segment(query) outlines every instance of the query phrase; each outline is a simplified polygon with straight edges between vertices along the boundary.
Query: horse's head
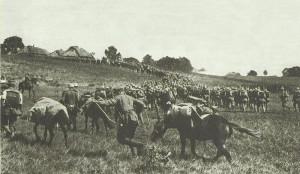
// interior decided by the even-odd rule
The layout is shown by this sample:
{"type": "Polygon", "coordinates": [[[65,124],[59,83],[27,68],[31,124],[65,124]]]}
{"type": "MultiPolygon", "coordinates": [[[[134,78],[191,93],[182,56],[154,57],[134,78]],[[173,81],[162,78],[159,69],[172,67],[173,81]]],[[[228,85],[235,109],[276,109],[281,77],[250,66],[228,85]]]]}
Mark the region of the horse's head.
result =
{"type": "Polygon", "coordinates": [[[92,97],[91,94],[92,93],[86,92],[88,93],[84,93],[84,94],[80,96],[78,103],[79,108],[82,108],[85,104],[86,106],[86,104],[91,97],[92,97]]]}
{"type": "Polygon", "coordinates": [[[153,131],[150,136],[150,139],[152,142],[157,140],[157,139],[162,137],[166,131],[166,126],[165,128],[164,120],[158,120],[154,125],[153,131]]]}

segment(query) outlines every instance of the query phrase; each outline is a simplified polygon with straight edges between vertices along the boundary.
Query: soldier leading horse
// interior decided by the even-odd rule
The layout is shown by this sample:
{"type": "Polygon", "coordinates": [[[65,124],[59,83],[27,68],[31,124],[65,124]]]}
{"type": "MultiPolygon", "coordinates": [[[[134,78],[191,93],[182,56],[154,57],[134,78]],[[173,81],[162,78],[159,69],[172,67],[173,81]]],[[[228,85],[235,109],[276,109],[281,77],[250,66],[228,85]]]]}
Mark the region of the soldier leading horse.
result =
{"type": "Polygon", "coordinates": [[[175,128],[179,131],[181,144],[181,155],[185,154],[186,139],[190,139],[191,145],[191,153],[196,156],[197,156],[195,149],[195,140],[205,141],[206,140],[212,140],[214,144],[217,148],[217,155],[211,161],[216,161],[220,157],[224,155],[229,163],[230,163],[232,159],[230,153],[226,150],[224,145],[226,141],[233,133],[233,129],[238,131],[242,133],[245,133],[251,136],[259,138],[260,137],[260,133],[241,127],[234,123],[230,122],[221,116],[212,114],[207,116],[203,118],[200,117],[195,109],[191,109],[191,115],[189,118],[181,115],[182,114],[176,115],[171,112],[165,116],[162,120],[158,120],[154,126],[154,129],[150,137],[151,141],[155,141],[158,138],[162,137],[169,128],[175,128]],[[190,124],[192,120],[193,124],[190,124]]]}

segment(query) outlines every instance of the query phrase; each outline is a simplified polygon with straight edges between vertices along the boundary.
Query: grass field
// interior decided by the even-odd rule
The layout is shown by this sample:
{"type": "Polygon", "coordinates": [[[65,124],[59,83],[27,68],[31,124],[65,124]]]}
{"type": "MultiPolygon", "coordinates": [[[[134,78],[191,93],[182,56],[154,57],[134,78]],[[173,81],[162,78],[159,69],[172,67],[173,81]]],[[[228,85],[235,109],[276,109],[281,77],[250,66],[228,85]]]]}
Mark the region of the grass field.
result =
{"type": "MultiPolygon", "coordinates": [[[[57,128],[54,139],[51,147],[36,143],[32,123],[19,119],[17,123],[17,135],[12,139],[7,139],[2,131],[1,138],[1,173],[103,173],[250,173],[300,173],[300,113],[289,112],[283,113],[277,94],[272,93],[269,111],[265,114],[257,114],[253,112],[236,112],[223,111],[219,113],[229,120],[237,123],[242,126],[261,131],[263,139],[256,139],[246,135],[235,132],[225,145],[233,158],[232,166],[222,157],[215,163],[205,163],[191,155],[188,141],[187,143],[187,156],[183,159],[179,158],[180,148],[179,136],[176,130],[168,130],[164,138],[152,144],[149,139],[156,116],[154,111],[147,111],[150,122],[145,118],[145,124],[138,127],[135,139],[144,142],[147,148],[154,147],[156,151],[162,153],[171,152],[170,160],[164,165],[159,161],[154,161],[147,167],[139,167],[147,163],[150,156],[132,157],[128,147],[119,145],[115,137],[116,130],[110,130],[107,138],[102,127],[99,135],[84,132],[84,116],[78,115],[78,132],[69,131],[69,139],[70,149],[65,149],[62,132],[57,128]]],[[[115,85],[119,83],[137,83],[146,80],[158,80],[157,78],[135,73],[131,71],[104,66],[44,59],[28,59],[4,57],[1,61],[1,74],[5,74],[9,78],[21,80],[28,71],[44,79],[37,88],[37,98],[44,96],[59,100],[61,91],[66,88],[66,84],[72,81],[80,82],[79,92],[91,91],[96,88],[90,84],[99,85],[105,83],[109,85],[115,85]]],[[[224,84],[231,83],[242,84],[246,82],[239,80],[208,76],[199,76],[197,80],[205,83],[224,84]]],[[[211,141],[197,143],[197,153],[211,158],[216,154],[216,150],[211,141]]],[[[27,111],[33,105],[33,101],[27,98],[29,94],[25,93],[23,110],[27,111]]],[[[41,136],[44,128],[41,126],[39,132],[41,136]]],[[[286,83],[294,84],[294,81],[286,80],[286,83]]],[[[248,78],[248,83],[252,83],[248,78]]]]}

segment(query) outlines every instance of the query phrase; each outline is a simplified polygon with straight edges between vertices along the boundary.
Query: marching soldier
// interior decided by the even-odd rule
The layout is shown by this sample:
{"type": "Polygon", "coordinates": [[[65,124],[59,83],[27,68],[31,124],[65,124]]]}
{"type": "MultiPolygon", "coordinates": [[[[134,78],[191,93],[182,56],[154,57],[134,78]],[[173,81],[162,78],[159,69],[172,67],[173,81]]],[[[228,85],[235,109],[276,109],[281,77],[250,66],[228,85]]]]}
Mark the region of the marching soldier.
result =
{"type": "Polygon", "coordinates": [[[14,86],[12,85],[13,86],[8,86],[8,89],[4,90],[2,95],[1,98],[1,122],[8,137],[12,137],[15,135],[16,127],[15,125],[17,120],[17,117],[22,115],[22,110],[23,98],[22,93],[18,91],[13,89],[14,86]]]}
{"type": "Polygon", "coordinates": [[[298,109],[300,113],[300,90],[298,86],[296,89],[296,90],[293,95],[293,106],[296,113],[297,111],[297,106],[298,104],[298,109]]]}
{"type": "Polygon", "coordinates": [[[70,123],[72,124],[74,132],[75,130],[76,132],[77,128],[76,121],[78,109],[78,100],[79,102],[78,96],[78,92],[75,90],[74,85],[75,84],[71,83],[68,85],[69,89],[65,91],[63,91],[62,98],[62,102],[66,107],[68,111],[68,113],[70,117],[70,123]]]}
{"type": "Polygon", "coordinates": [[[95,99],[98,100],[103,100],[107,98],[106,91],[104,86],[100,86],[99,88],[96,88],[95,95],[95,99]]]}
{"type": "Polygon", "coordinates": [[[285,108],[288,108],[290,111],[290,107],[288,106],[287,105],[289,95],[287,91],[284,90],[284,86],[283,88],[282,86],[281,91],[279,95],[280,99],[282,103],[283,112],[284,110],[285,112],[285,108]]]}
{"type": "Polygon", "coordinates": [[[25,75],[25,83],[26,87],[29,87],[31,83],[30,73],[29,75],[29,73],[25,75]]]}
{"type": "Polygon", "coordinates": [[[112,99],[102,101],[98,101],[100,105],[114,105],[115,107],[115,112],[117,119],[118,123],[117,134],[117,139],[120,144],[127,145],[131,148],[132,155],[135,155],[135,149],[133,148],[137,148],[137,155],[141,155],[143,150],[144,145],[140,142],[139,142],[132,140],[134,137],[136,129],[138,125],[138,117],[135,111],[134,110],[134,105],[136,105],[136,107],[140,107],[144,108],[145,106],[143,102],[130,96],[126,95],[124,89],[120,87],[116,89],[117,95],[112,99]]]}

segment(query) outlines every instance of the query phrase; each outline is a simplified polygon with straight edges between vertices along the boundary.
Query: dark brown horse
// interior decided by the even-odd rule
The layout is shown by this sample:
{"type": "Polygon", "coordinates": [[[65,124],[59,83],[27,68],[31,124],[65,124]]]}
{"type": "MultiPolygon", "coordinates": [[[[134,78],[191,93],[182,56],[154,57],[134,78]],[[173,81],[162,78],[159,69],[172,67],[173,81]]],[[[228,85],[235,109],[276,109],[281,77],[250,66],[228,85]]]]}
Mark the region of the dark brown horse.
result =
{"type": "Polygon", "coordinates": [[[94,125],[96,125],[96,131],[98,134],[99,130],[99,123],[98,121],[100,117],[103,120],[105,128],[106,134],[108,136],[107,127],[111,129],[113,128],[113,123],[115,123],[114,121],[109,118],[102,108],[96,101],[96,100],[91,97],[86,97],[86,95],[85,94],[80,97],[79,106],[80,107],[83,109],[83,113],[85,116],[85,130],[87,130],[88,120],[89,117],[92,118],[92,133],[94,129],[94,125]]]}
{"type": "Polygon", "coordinates": [[[226,141],[232,134],[234,129],[242,133],[245,133],[254,137],[260,138],[260,133],[247,129],[248,128],[243,128],[234,123],[230,122],[223,117],[218,115],[209,115],[201,118],[198,114],[195,109],[191,109],[191,116],[189,117],[184,116],[180,115],[176,115],[171,112],[167,115],[161,120],[158,120],[154,126],[154,129],[151,135],[151,141],[154,141],[158,138],[162,137],[168,129],[173,128],[177,129],[180,135],[181,147],[181,155],[185,154],[186,139],[190,139],[191,145],[191,153],[196,156],[197,156],[195,149],[195,141],[198,140],[203,141],[207,140],[211,140],[217,148],[217,155],[211,161],[216,161],[220,157],[224,155],[229,163],[231,161],[231,157],[230,153],[226,150],[224,145],[226,141]]]}
{"type": "Polygon", "coordinates": [[[35,78],[34,77],[31,81],[27,81],[27,82],[24,80],[20,82],[19,81],[18,90],[22,92],[22,95],[26,89],[27,91],[28,89],[29,94],[29,98],[31,98],[31,92],[33,96],[32,95],[33,100],[35,96],[35,88],[34,90],[35,86],[33,86],[37,83],[37,79],[35,78]]]}

